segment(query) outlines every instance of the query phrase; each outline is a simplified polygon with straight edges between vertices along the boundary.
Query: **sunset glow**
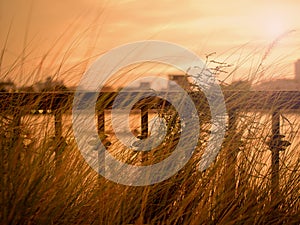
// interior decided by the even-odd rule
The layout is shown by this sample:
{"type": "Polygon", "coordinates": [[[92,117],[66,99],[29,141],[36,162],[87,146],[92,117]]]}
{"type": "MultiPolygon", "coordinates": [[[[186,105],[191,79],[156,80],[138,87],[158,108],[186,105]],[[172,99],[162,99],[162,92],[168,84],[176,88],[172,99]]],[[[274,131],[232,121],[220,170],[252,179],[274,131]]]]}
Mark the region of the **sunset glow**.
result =
{"type": "Polygon", "coordinates": [[[288,19],[286,13],[282,13],[282,11],[278,10],[268,10],[261,12],[260,21],[258,21],[259,27],[260,28],[262,32],[264,37],[270,40],[273,40],[277,38],[281,35],[290,31],[293,29],[291,25],[291,24],[288,23],[288,19]]]}
{"type": "MultiPolygon", "coordinates": [[[[286,76],[293,77],[293,64],[300,56],[299,50],[300,42],[300,16],[298,10],[300,6],[300,2],[292,0],[284,1],[235,1],[231,0],[223,3],[219,1],[202,1],[190,0],[181,5],[169,0],[148,2],[144,1],[95,1],[91,0],[39,1],[34,1],[30,4],[24,0],[14,0],[10,1],[0,0],[1,16],[0,20],[1,30],[0,40],[5,49],[5,56],[2,63],[2,70],[9,68],[20,55],[31,52],[26,58],[31,67],[38,65],[42,56],[48,51],[47,57],[42,64],[46,73],[53,73],[52,67],[63,62],[65,66],[60,70],[68,70],[76,64],[89,65],[93,58],[117,46],[136,41],[152,39],[173,42],[194,51],[204,59],[206,55],[215,52],[214,59],[226,62],[239,68],[233,79],[245,76],[254,70],[254,62],[259,60],[272,42],[280,37],[265,60],[271,63],[279,57],[285,59],[279,63],[284,64],[288,71],[282,71],[286,76]],[[252,62],[248,60],[249,54],[252,54],[252,62]],[[7,43],[5,41],[8,36],[7,43]]],[[[84,70],[84,68],[70,79],[76,83],[84,70]]],[[[61,74],[62,79],[70,80],[65,72],[61,74]]],[[[31,77],[27,79],[42,79],[42,75],[36,74],[36,78],[31,77]]],[[[23,77],[13,78],[19,82],[25,82],[23,77]]]]}

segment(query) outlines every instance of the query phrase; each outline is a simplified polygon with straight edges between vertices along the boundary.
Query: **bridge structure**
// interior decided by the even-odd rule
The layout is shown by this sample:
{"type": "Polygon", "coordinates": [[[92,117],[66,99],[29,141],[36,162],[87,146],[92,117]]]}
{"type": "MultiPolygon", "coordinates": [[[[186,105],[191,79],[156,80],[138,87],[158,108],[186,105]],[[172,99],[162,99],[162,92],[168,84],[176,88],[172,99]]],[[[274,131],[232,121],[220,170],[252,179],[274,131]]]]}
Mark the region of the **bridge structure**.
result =
{"type": "MultiPolygon", "coordinates": [[[[260,111],[269,113],[272,118],[272,130],[269,145],[271,152],[271,198],[279,193],[280,189],[279,183],[280,179],[279,174],[280,156],[279,152],[285,149],[287,142],[283,140],[284,135],[280,133],[280,115],[289,111],[300,111],[300,91],[223,91],[228,117],[228,132],[235,131],[239,112],[243,112],[260,111]]],[[[16,128],[21,127],[21,118],[26,115],[31,114],[50,114],[54,116],[55,137],[58,141],[63,137],[62,132],[63,127],[62,120],[62,115],[71,111],[73,106],[74,92],[53,92],[31,93],[21,93],[23,92],[12,93],[0,92],[0,115],[11,115],[16,128]]],[[[156,97],[148,97],[137,102],[134,106],[135,109],[140,109],[141,115],[141,139],[147,138],[148,132],[148,118],[149,110],[154,109],[159,109],[171,104],[164,99],[156,97]]],[[[111,109],[118,92],[100,92],[95,105],[95,113],[97,113],[99,137],[105,136],[105,110],[111,109]]],[[[201,92],[190,92],[189,94],[196,106],[202,102],[205,97],[201,92]]],[[[229,190],[235,188],[235,176],[234,171],[231,171],[232,181],[226,185],[229,190]]],[[[230,152],[227,156],[228,163],[235,163],[237,155],[230,152]]],[[[171,95],[176,97],[177,93],[164,92],[159,95],[171,95]]],[[[14,136],[17,139],[20,134],[20,129],[15,129],[14,136]]],[[[128,97],[133,96],[138,94],[138,92],[128,92],[128,97]]],[[[94,94],[90,92],[83,92],[82,94],[87,97],[94,94]]]]}

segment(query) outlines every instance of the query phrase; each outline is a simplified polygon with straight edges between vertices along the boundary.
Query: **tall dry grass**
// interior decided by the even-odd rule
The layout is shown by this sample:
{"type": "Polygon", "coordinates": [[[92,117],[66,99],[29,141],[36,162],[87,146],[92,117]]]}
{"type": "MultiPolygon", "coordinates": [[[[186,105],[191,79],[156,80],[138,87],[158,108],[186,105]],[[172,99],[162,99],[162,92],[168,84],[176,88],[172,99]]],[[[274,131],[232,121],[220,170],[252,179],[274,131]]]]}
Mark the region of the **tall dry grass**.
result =
{"type": "MultiPolygon", "coordinates": [[[[280,154],[280,191],[271,197],[271,178],[269,141],[271,123],[270,112],[238,112],[236,126],[227,131],[221,151],[214,163],[204,173],[197,170],[201,155],[206,147],[210,115],[204,113],[200,115],[201,123],[201,136],[196,150],[192,158],[186,166],[173,176],[163,182],[144,187],[132,187],[114,183],[100,176],[88,166],[80,154],[73,136],[70,123],[63,126],[65,142],[53,138],[53,120],[51,116],[38,121],[42,127],[48,127],[48,131],[31,134],[35,128],[32,118],[23,116],[19,124],[15,116],[21,108],[15,107],[8,112],[0,112],[1,134],[0,187],[0,220],[2,224],[166,224],[300,224],[300,175],[299,126],[297,118],[284,127],[284,135],[293,144],[280,154]],[[55,149],[60,150],[58,155],[53,154],[55,149]]],[[[169,139],[152,154],[157,157],[167,157],[162,154],[169,154],[177,143],[179,133],[170,132],[169,139]]],[[[18,59],[8,68],[2,68],[0,77],[4,79],[11,73],[17,73],[23,65],[23,59],[18,59]]],[[[47,52],[32,70],[27,72],[28,77],[43,73],[45,59],[51,53],[47,52]]],[[[124,146],[114,142],[110,149],[119,158],[125,157],[122,152],[124,146]]],[[[61,64],[51,70],[55,76],[59,76],[70,52],[66,52],[61,64]]],[[[244,101],[242,97],[236,99],[233,105],[239,106],[244,101]]],[[[139,163],[140,158],[136,155],[130,163],[139,163]]],[[[87,64],[84,59],[81,64],[72,66],[73,69],[87,64]]],[[[197,106],[201,109],[206,107],[204,101],[197,106]]],[[[173,128],[175,120],[169,119],[169,125],[173,128]]],[[[72,68],[67,68],[64,72],[69,73],[72,68]]],[[[74,70],[79,74],[82,70],[74,70]]],[[[165,114],[171,118],[173,114],[165,114]]]]}
{"type": "MultiPolygon", "coordinates": [[[[3,224],[129,224],[133,223],[166,224],[297,224],[299,220],[299,203],[300,180],[299,165],[300,161],[299,152],[299,136],[289,140],[293,142],[293,146],[280,153],[280,192],[271,197],[270,173],[270,151],[267,143],[270,136],[270,117],[265,113],[254,112],[252,113],[240,113],[236,129],[227,133],[222,150],[213,164],[208,170],[201,172],[197,170],[201,154],[204,150],[206,141],[205,137],[200,138],[195,154],[187,165],[172,177],[160,183],[144,187],[130,187],[111,182],[100,176],[88,166],[82,158],[70,131],[65,134],[67,146],[52,139],[50,134],[46,133],[37,137],[24,136],[34,124],[29,124],[30,120],[23,119],[20,125],[16,126],[12,118],[1,114],[1,220],[3,224]],[[54,154],[56,148],[60,148],[61,152],[56,158],[54,154]],[[236,161],[232,161],[232,155],[236,155],[236,161]]],[[[163,153],[168,154],[174,147],[179,137],[175,134],[169,138],[168,143],[152,154],[164,158],[163,153]]],[[[118,158],[125,157],[122,151],[123,146],[113,143],[111,149],[118,158]]],[[[140,158],[136,157],[131,163],[138,163],[140,158]]],[[[204,134],[208,124],[202,124],[204,134]]],[[[286,130],[286,135],[296,131],[286,130]]],[[[49,123],[53,123],[53,118],[49,118],[49,123]]],[[[293,122],[295,126],[298,121],[293,122]]]]}

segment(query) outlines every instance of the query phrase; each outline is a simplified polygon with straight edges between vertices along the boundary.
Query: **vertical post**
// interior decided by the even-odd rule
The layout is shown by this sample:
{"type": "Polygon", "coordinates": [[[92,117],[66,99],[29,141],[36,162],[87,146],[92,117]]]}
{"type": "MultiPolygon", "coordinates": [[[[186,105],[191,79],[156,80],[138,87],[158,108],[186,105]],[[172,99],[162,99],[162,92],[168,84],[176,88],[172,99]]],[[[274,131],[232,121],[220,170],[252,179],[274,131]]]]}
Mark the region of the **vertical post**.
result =
{"type": "MultiPolygon", "coordinates": [[[[104,108],[100,108],[97,113],[97,121],[98,131],[98,135],[100,138],[100,140],[105,147],[106,136],[105,135],[105,112],[104,108]]],[[[105,152],[101,151],[101,149],[98,149],[98,158],[99,170],[99,174],[103,174],[103,170],[105,167],[105,152]]],[[[100,178],[100,175],[99,176],[100,178]]]]}
{"type": "Polygon", "coordinates": [[[101,138],[105,133],[105,113],[103,108],[101,108],[100,110],[99,108],[97,119],[98,133],[100,136],[101,138]]]}
{"type": "Polygon", "coordinates": [[[280,114],[277,110],[272,113],[272,138],[271,143],[272,143],[270,147],[272,156],[271,163],[271,201],[274,202],[274,200],[279,194],[279,148],[278,144],[280,137],[280,114]]]}
{"type": "MultiPolygon", "coordinates": [[[[146,104],[141,107],[141,139],[146,139],[148,136],[148,107],[146,104]]],[[[145,197],[143,195],[142,198],[139,208],[140,206],[140,215],[137,221],[137,222],[141,224],[146,224],[145,211],[148,206],[147,205],[147,198],[143,198],[145,197]]],[[[140,152],[141,156],[141,162],[142,164],[146,162],[148,159],[148,153],[144,151],[142,151],[140,152]]],[[[144,188],[141,189],[142,193],[143,193],[144,188]]]]}
{"type": "Polygon", "coordinates": [[[141,109],[141,133],[142,139],[146,139],[148,135],[148,108],[147,106],[143,106],[141,109]]]}
{"type": "MultiPolygon", "coordinates": [[[[146,139],[148,136],[148,107],[149,106],[145,105],[141,107],[141,139],[146,139]]],[[[142,163],[146,161],[147,161],[148,157],[148,153],[143,151],[141,152],[142,158],[142,163]]]]}
{"type": "Polygon", "coordinates": [[[107,136],[105,133],[105,108],[101,106],[97,111],[97,123],[98,137],[95,138],[100,138],[102,145],[101,147],[97,146],[95,150],[97,150],[98,158],[98,193],[99,219],[98,223],[100,224],[104,224],[105,222],[105,212],[102,210],[106,208],[104,204],[108,201],[107,197],[106,188],[105,184],[106,180],[104,177],[105,175],[105,153],[106,149],[103,149],[102,146],[106,148],[108,148],[111,144],[109,140],[108,141],[107,136]]]}
{"type": "Polygon", "coordinates": [[[228,128],[226,144],[226,151],[227,151],[226,155],[225,182],[224,189],[225,187],[226,196],[225,204],[229,203],[227,202],[231,202],[235,199],[236,177],[236,173],[235,169],[237,160],[237,156],[239,148],[240,142],[242,140],[239,140],[240,136],[238,135],[237,134],[237,114],[236,110],[229,110],[228,115],[228,128]]]}

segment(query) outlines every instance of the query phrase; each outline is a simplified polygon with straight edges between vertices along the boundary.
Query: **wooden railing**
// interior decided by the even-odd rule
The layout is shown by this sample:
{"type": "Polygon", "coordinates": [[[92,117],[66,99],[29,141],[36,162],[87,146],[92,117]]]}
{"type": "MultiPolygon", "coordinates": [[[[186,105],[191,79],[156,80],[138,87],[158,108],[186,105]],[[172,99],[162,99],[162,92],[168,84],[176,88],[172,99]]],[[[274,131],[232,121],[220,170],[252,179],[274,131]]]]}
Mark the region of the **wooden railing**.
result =
{"type": "MultiPolygon", "coordinates": [[[[228,129],[235,129],[236,125],[237,117],[239,111],[247,112],[252,111],[265,111],[271,114],[272,118],[272,131],[271,140],[269,145],[272,153],[271,176],[271,194],[274,196],[279,193],[279,153],[285,146],[286,142],[282,140],[282,136],[280,132],[280,114],[287,111],[296,111],[300,110],[300,91],[224,91],[224,96],[229,119],[228,129]]],[[[45,113],[54,115],[55,131],[55,135],[58,140],[62,137],[62,113],[71,112],[73,103],[74,92],[47,92],[45,93],[0,93],[0,114],[9,114],[13,116],[16,125],[20,125],[21,117],[28,114],[43,114],[45,113]]],[[[146,139],[148,132],[148,110],[162,107],[170,103],[160,98],[154,97],[149,97],[138,102],[134,107],[141,110],[141,137],[146,139]]],[[[104,111],[111,108],[114,100],[118,93],[116,92],[101,92],[96,103],[96,110],[98,113],[98,124],[99,132],[105,134],[104,126],[105,122],[105,115],[104,111]]],[[[205,99],[204,94],[197,92],[189,92],[196,106],[205,99]]],[[[172,95],[173,98],[180,94],[175,92],[173,93],[161,92],[160,95],[172,95]]],[[[232,154],[227,157],[233,158],[228,162],[233,162],[237,159],[232,154]]],[[[138,92],[128,92],[128,96],[134,96],[138,92]]],[[[83,92],[86,97],[95,93],[83,92]]],[[[231,183],[235,183],[235,175],[233,174],[231,183]]],[[[228,189],[234,188],[232,184],[228,184],[228,189]]],[[[17,130],[15,134],[17,136],[19,132],[17,130]]]]}

